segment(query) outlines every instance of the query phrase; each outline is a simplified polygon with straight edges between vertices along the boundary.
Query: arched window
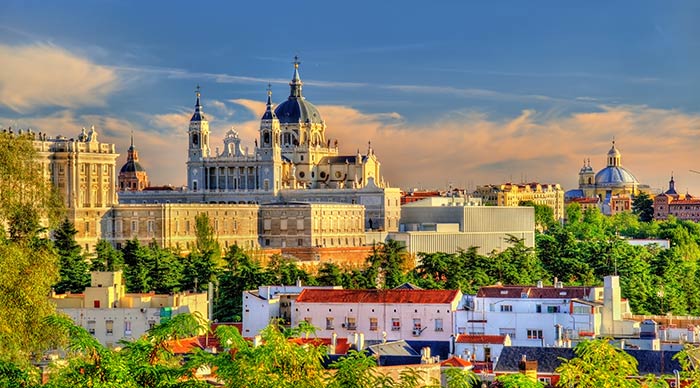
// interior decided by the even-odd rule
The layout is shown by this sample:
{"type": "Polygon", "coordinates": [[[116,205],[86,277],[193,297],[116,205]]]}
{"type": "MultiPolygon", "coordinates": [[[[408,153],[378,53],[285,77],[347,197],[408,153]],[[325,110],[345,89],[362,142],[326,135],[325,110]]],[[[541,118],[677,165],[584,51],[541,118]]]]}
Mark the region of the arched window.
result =
{"type": "Polygon", "coordinates": [[[198,145],[199,140],[198,133],[197,135],[196,133],[192,135],[192,144],[196,146],[197,145],[198,145]]]}

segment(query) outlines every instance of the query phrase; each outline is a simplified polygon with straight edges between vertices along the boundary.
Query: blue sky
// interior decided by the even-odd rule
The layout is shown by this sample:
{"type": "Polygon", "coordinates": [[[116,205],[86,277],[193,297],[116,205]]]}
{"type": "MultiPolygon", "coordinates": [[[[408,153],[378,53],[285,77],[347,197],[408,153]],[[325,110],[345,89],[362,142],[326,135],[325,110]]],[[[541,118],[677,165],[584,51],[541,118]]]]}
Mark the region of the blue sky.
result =
{"type": "Polygon", "coordinates": [[[74,137],[83,126],[95,125],[105,140],[115,142],[124,160],[131,130],[153,184],[184,184],[187,121],[192,109],[196,84],[202,85],[203,102],[212,126],[212,149],[216,148],[224,132],[233,127],[252,148],[269,81],[276,103],[286,99],[294,54],[300,56],[305,97],[318,106],[328,125],[327,137],[339,139],[341,151],[352,154],[359,148],[364,151],[370,140],[382,163],[385,180],[402,187],[441,187],[538,180],[574,187],[583,158],[590,158],[594,169],[602,169],[613,136],[623,156],[623,165],[651,187],[665,187],[673,170],[678,188],[700,195],[700,177],[687,171],[700,168],[696,150],[700,147],[700,2],[663,2],[623,1],[612,2],[510,1],[497,2],[353,1],[260,2],[4,1],[0,19],[0,124],[74,137]]]}

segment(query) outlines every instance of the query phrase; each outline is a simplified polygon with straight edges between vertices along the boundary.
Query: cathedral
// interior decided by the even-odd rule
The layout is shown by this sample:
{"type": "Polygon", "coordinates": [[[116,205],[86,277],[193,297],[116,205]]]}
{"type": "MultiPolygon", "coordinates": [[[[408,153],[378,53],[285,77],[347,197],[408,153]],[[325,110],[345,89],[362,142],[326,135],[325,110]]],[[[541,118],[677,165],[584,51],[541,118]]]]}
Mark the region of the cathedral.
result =
{"type": "Polygon", "coordinates": [[[590,159],[584,162],[579,172],[579,188],[567,191],[565,195],[565,202],[588,202],[592,199],[596,200],[599,208],[605,214],[610,215],[620,211],[630,211],[632,198],[642,192],[650,193],[650,187],[640,183],[634,175],[621,164],[621,154],[615,145],[614,139],[611,148],[606,155],[607,166],[596,173],[590,163],[590,159]]]}
{"type": "Polygon", "coordinates": [[[259,136],[255,143],[255,149],[250,151],[241,147],[241,140],[235,130],[229,130],[224,139],[223,152],[211,154],[209,125],[202,108],[199,89],[196,95],[195,111],[190,121],[188,133],[189,140],[187,169],[188,189],[193,192],[208,191],[210,200],[219,200],[230,197],[230,193],[256,191],[277,195],[282,189],[356,189],[372,185],[381,188],[385,186],[380,174],[380,165],[370,145],[365,155],[360,154],[359,148],[355,155],[340,155],[337,140],[332,142],[326,135],[326,124],[317,108],[302,95],[302,83],[299,74],[299,62],[295,60],[289,98],[273,109],[271,90],[268,89],[266,109],[261,118],[259,136]]]}
{"type": "Polygon", "coordinates": [[[299,72],[299,61],[295,58],[289,94],[286,100],[274,107],[272,100],[272,92],[268,86],[266,109],[261,115],[259,131],[252,150],[241,145],[241,139],[235,130],[230,130],[224,135],[222,151],[211,152],[209,123],[204,112],[200,90],[197,89],[194,110],[188,128],[187,187],[180,189],[138,191],[125,189],[119,193],[119,204],[178,203],[237,204],[259,204],[289,202],[316,202],[357,204],[365,207],[365,228],[392,231],[398,230],[400,211],[400,189],[388,187],[381,174],[381,165],[370,144],[364,153],[340,154],[338,140],[331,140],[326,132],[327,126],[318,108],[305,98],[302,91],[303,85],[299,72]]]}

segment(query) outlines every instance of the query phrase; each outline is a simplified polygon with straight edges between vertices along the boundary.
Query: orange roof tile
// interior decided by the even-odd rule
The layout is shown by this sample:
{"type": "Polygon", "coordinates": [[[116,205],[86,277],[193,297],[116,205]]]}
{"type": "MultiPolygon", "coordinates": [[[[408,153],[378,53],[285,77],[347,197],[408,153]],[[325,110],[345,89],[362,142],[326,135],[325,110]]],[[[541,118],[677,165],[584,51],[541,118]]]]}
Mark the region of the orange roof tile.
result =
{"type": "Polygon", "coordinates": [[[446,366],[457,367],[468,368],[473,367],[472,363],[468,361],[458,357],[454,356],[442,362],[441,361],[441,366],[446,366]]]}
{"type": "Polygon", "coordinates": [[[192,338],[187,338],[176,340],[167,341],[166,347],[176,354],[184,354],[189,353],[195,348],[203,349],[203,347],[199,341],[198,337],[190,337],[192,338]]]}
{"type": "Polygon", "coordinates": [[[394,303],[398,304],[405,303],[442,304],[452,303],[458,296],[461,291],[455,290],[414,290],[410,289],[390,290],[327,290],[304,289],[296,299],[296,303],[394,303]]]}
{"type": "Polygon", "coordinates": [[[505,340],[505,335],[481,335],[459,334],[456,340],[457,343],[484,344],[503,344],[505,340]]]}

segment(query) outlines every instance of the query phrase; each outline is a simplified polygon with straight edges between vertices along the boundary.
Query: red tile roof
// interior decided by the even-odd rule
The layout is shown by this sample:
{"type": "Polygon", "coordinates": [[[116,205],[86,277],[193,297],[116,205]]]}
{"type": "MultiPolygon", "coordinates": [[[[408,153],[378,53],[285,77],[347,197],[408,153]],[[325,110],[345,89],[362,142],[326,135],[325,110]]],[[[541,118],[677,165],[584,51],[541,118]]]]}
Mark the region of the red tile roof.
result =
{"type": "Polygon", "coordinates": [[[592,287],[572,286],[557,288],[550,286],[537,287],[533,286],[500,286],[491,286],[481,287],[477,293],[477,297],[502,298],[522,298],[524,293],[529,298],[538,299],[536,298],[557,299],[583,298],[588,296],[592,287]]]}
{"type": "MultiPolygon", "coordinates": [[[[329,346],[332,341],[330,338],[302,338],[291,338],[287,341],[300,345],[309,344],[316,346],[329,346]]],[[[335,353],[333,354],[347,354],[350,348],[351,344],[349,343],[347,338],[337,338],[336,342],[335,353]]]]}
{"type": "Polygon", "coordinates": [[[479,335],[459,334],[456,340],[457,343],[482,344],[503,344],[505,340],[505,335],[479,335]]]}
{"type": "Polygon", "coordinates": [[[332,290],[304,289],[296,299],[296,303],[394,303],[398,304],[407,303],[434,304],[446,304],[451,303],[460,296],[460,290],[409,290],[405,289],[397,290],[332,290]]]}
{"type": "Polygon", "coordinates": [[[458,357],[454,356],[442,362],[441,361],[441,366],[452,367],[470,368],[473,367],[472,363],[468,361],[458,357]]]}
{"type": "Polygon", "coordinates": [[[191,337],[177,340],[173,340],[167,341],[165,346],[171,351],[175,354],[185,354],[190,353],[193,349],[197,348],[202,349],[204,348],[199,341],[198,337],[191,337]]]}

